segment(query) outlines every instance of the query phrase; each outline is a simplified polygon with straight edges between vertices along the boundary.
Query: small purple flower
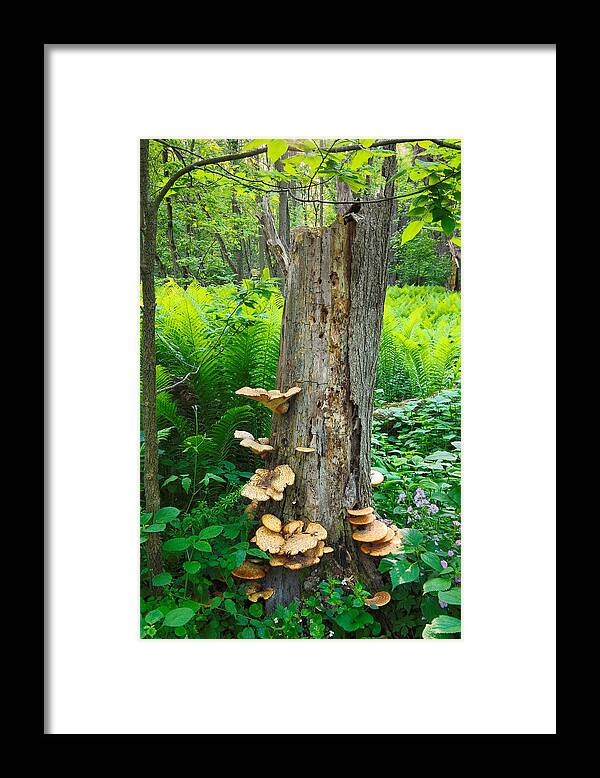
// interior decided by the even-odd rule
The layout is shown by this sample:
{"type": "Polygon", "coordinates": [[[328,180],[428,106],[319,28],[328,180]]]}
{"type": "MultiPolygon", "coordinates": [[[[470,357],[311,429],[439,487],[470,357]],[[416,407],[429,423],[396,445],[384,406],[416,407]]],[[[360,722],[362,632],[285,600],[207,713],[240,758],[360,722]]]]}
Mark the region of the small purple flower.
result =
{"type": "Polygon", "coordinates": [[[442,568],[446,569],[448,566],[448,564],[446,560],[441,560],[441,564],[442,568]]]}
{"type": "Polygon", "coordinates": [[[459,577],[455,577],[454,580],[454,582],[460,584],[461,582],[461,578],[459,577]]]}
{"type": "Polygon", "coordinates": [[[460,540],[456,540],[455,543],[456,546],[461,546],[461,542],[460,540]]]}
{"type": "Polygon", "coordinates": [[[455,520],[452,522],[454,526],[460,526],[461,524],[461,522],[457,520],[455,520]]]}
{"type": "Polygon", "coordinates": [[[449,605],[445,602],[441,601],[439,603],[441,608],[447,608],[448,606],[449,605]]]}
{"type": "Polygon", "coordinates": [[[407,516],[407,524],[410,524],[412,522],[412,518],[409,516],[407,516]]]}
{"type": "Polygon", "coordinates": [[[439,507],[435,504],[430,504],[428,509],[431,514],[435,514],[439,511],[439,507]]]}
{"type": "Polygon", "coordinates": [[[450,557],[454,556],[454,551],[450,549],[449,551],[448,549],[447,555],[450,557]]]}
{"type": "Polygon", "coordinates": [[[408,506],[407,508],[407,512],[411,513],[413,509],[412,506],[408,506]]]}
{"type": "Polygon", "coordinates": [[[397,503],[403,502],[406,498],[406,494],[404,492],[400,492],[398,495],[397,499],[397,503]]]}

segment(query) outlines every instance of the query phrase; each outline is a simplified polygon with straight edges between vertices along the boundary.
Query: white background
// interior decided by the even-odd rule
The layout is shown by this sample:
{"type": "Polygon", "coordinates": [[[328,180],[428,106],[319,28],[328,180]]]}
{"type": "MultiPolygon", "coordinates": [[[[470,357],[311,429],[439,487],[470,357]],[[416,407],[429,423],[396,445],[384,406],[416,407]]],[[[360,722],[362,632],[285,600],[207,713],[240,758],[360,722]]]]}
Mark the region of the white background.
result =
{"type": "Polygon", "coordinates": [[[555,733],[555,510],[554,506],[555,360],[555,51],[551,49],[307,49],[114,49],[47,47],[49,162],[49,403],[51,412],[48,510],[49,734],[292,733],[555,733]],[[464,146],[463,275],[464,440],[463,633],[462,640],[235,641],[139,640],[138,595],[138,301],[139,137],[304,137],[462,137],[464,146]],[[291,673],[274,686],[271,669],[284,661],[291,673]],[[261,716],[247,716],[246,688],[257,702],[261,716]]]}

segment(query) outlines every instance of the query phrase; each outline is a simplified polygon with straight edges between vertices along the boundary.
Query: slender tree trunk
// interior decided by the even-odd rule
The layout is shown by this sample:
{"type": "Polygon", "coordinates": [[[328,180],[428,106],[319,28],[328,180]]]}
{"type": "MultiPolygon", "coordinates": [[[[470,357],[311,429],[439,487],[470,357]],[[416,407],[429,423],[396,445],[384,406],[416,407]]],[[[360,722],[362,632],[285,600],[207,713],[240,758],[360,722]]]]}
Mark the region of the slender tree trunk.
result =
{"type": "MultiPolygon", "coordinates": [[[[150,200],[148,171],[149,141],[142,139],[140,143],[141,234],[141,274],[143,307],[142,314],[142,345],[141,368],[142,392],[142,425],[144,437],[144,487],[146,512],[153,513],[160,509],[160,493],[158,481],[158,446],[156,408],[156,362],[155,339],[155,312],[156,304],[154,278],[154,264],[156,248],[157,213],[150,200]]],[[[162,571],[163,565],[160,533],[149,533],[146,547],[149,569],[153,577],[162,571]]]]}
{"type": "MultiPolygon", "coordinates": [[[[352,529],[346,518],[346,509],[371,505],[370,456],[372,405],[385,296],[391,201],[362,205],[358,223],[338,216],[333,225],[322,229],[305,227],[294,230],[287,275],[277,387],[284,390],[299,385],[303,391],[291,400],[287,414],[274,414],[271,442],[275,449],[268,465],[288,463],[296,474],[294,485],[286,489],[282,503],[263,503],[265,512],[275,513],[284,521],[299,519],[321,522],[328,531],[327,542],[335,552],[322,558],[321,564],[305,572],[304,589],[312,589],[323,575],[354,576],[373,589],[382,583],[376,563],[361,553],[351,535],[352,529]],[[296,453],[296,446],[316,448],[316,453],[296,453]]],[[[269,572],[269,583],[276,591],[267,604],[271,610],[279,603],[286,604],[302,596],[300,574],[278,566],[269,572]]],[[[394,171],[395,157],[386,159],[386,178],[394,171]]],[[[386,184],[385,196],[393,195],[393,184],[386,184]]]]}

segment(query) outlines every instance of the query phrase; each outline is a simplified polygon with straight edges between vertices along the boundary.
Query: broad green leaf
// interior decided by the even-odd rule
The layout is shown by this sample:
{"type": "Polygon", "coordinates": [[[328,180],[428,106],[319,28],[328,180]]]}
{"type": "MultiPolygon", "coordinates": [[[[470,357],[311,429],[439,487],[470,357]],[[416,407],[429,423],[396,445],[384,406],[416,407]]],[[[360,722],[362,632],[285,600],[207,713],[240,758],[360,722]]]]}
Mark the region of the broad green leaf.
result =
{"type": "Polygon", "coordinates": [[[183,537],[178,537],[170,539],[163,544],[163,551],[166,553],[177,553],[181,552],[185,550],[190,546],[190,542],[189,538],[183,537]]]}
{"type": "Polygon", "coordinates": [[[363,147],[368,148],[374,143],[376,139],[359,139],[359,142],[363,147]]]}
{"type": "Polygon", "coordinates": [[[227,599],[223,601],[223,606],[226,611],[232,615],[234,615],[237,613],[237,609],[235,604],[232,600],[228,599],[227,599]]]}
{"type": "Polygon", "coordinates": [[[430,567],[440,573],[443,569],[439,557],[435,553],[431,552],[424,552],[421,556],[421,560],[430,567]]]}
{"type": "Polygon", "coordinates": [[[189,477],[185,477],[181,480],[182,486],[187,494],[188,493],[191,486],[192,481],[189,477]]]}
{"type": "Polygon", "coordinates": [[[194,615],[194,611],[190,608],[177,608],[170,611],[166,614],[164,621],[165,626],[176,627],[182,626],[188,622],[194,615]]]}
{"type": "Polygon", "coordinates": [[[157,523],[169,523],[173,521],[179,515],[180,511],[178,508],[172,507],[165,507],[157,511],[154,517],[154,521],[157,523]]]}
{"type": "Polygon", "coordinates": [[[183,563],[183,568],[186,573],[194,575],[200,570],[202,566],[200,562],[196,561],[188,561],[183,563]]]}
{"type": "Polygon", "coordinates": [[[404,230],[402,234],[401,245],[403,245],[417,236],[423,227],[424,223],[423,221],[411,221],[404,230]]]}
{"type": "Polygon", "coordinates": [[[267,145],[267,139],[253,139],[246,144],[242,147],[242,151],[247,151],[255,149],[267,145]]]}
{"type": "Polygon", "coordinates": [[[223,532],[224,526],[222,525],[214,525],[204,528],[198,535],[198,539],[201,540],[211,539],[218,536],[223,532]]]}
{"type": "Polygon", "coordinates": [[[269,161],[272,163],[276,162],[287,150],[289,145],[286,141],[279,139],[274,139],[267,142],[267,153],[269,161]]]}
{"type": "Polygon", "coordinates": [[[424,538],[424,535],[416,529],[411,528],[403,533],[404,535],[405,542],[411,545],[416,546],[420,545],[424,538]]]}
{"type": "Polygon", "coordinates": [[[448,604],[452,604],[457,605],[461,604],[461,590],[459,587],[455,587],[446,591],[438,591],[438,598],[441,602],[445,602],[448,604]]]}
{"type": "Polygon", "coordinates": [[[423,588],[424,593],[433,592],[438,592],[446,590],[451,587],[451,582],[449,579],[439,578],[432,578],[425,582],[423,588]]]}
{"type": "Polygon", "coordinates": [[[159,524],[155,523],[147,527],[144,531],[148,533],[162,532],[166,527],[166,524],[161,523],[159,524]]]}
{"type": "Polygon", "coordinates": [[[459,247],[461,247],[461,238],[457,237],[453,237],[450,241],[459,247]]]}
{"type": "Polygon", "coordinates": [[[437,617],[428,625],[431,629],[431,631],[440,634],[445,634],[460,633],[461,629],[461,620],[455,617],[442,615],[437,617]]]}
{"type": "Polygon", "coordinates": [[[209,552],[213,551],[211,546],[208,542],[201,540],[194,542],[194,548],[199,551],[204,552],[209,552]]]}
{"type": "Polygon", "coordinates": [[[238,634],[238,638],[245,639],[252,639],[256,638],[254,630],[250,627],[246,627],[238,634]]]}
{"type": "Polygon", "coordinates": [[[154,624],[162,619],[164,615],[160,609],[155,609],[146,614],[144,621],[148,624],[154,624]]]}
{"type": "Polygon", "coordinates": [[[251,604],[248,610],[251,616],[258,617],[262,616],[262,605],[258,603],[255,603],[251,604]]]}
{"type": "Polygon", "coordinates": [[[167,572],[163,572],[153,577],[152,582],[153,586],[161,587],[166,585],[170,583],[172,579],[172,575],[167,572]]]}
{"type": "Polygon", "coordinates": [[[359,169],[363,164],[366,164],[369,159],[372,155],[370,151],[366,150],[362,150],[354,153],[350,161],[349,166],[351,170],[355,171],[359,169]]]}
{"type": "Polygon", "coordinates": [[[441,225],[444,232],[447,237],[452,236],[456,225],[454,219],[448,216],[446,216],[441,219],[441,225]]]}

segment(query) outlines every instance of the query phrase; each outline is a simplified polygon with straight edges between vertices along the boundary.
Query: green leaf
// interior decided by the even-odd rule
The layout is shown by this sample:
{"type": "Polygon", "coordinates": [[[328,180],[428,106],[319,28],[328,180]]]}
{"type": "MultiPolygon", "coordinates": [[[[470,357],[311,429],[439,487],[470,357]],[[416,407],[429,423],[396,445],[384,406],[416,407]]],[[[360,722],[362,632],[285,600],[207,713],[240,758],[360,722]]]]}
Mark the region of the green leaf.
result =
{"type": "Polygon", "coordinates": [[[237,613],[237,609],[235,604],[232,600],[228,599],[226,599],[223,603],[224,608],[229,614],[234,615],[237,613]]]}
{"type": "Polygon", "coordinates": [[[176,475],[172,475],[165,479],[162,484],[162,487],[164,487],[170,483],[178,480],[178,476],[176,475]]]}
{"type": "Polygon", "coordinates": [[[368,148],[374,143],[376,139],[359,139],[359,142],[363,147],[368,148]]]}
{"type": "Polygon", "coordinates": [[[163,618],[163,614],[161,610],[155,609],[149,612],[145,617],[145,622],[148,624],[155,624],[163,618]]]}
{"type": "Polygon", "coordinates": [[[453,237],[450,241],[459,247],[461,247],[461,238],[457,237],[453,237]]]}
{"type": "Polygon", "coordinates": [[[431,632],[438,634],[445,634],[460,633],[461,629],[461,620],[455,617],[442,615],[435,618],[429,626],[431,632]]]}
{"type": "Polygon", "coordinates": [[[183,477],[181,481],[183,489],[184,489],[186,493],[189,493],[189,490],[191,486],[192,480],[188,477],[183,477]]]}
{"type": "Polygon", "coordinates": [[[190,542],[189,538],[183,537],[177,537],[171,539],[167,541],[163,544],[163,551],[166,553],[179,553],[185,550],[190,546],[190,542]]]}
{"type": "Polygon", "coordinates": [[[147,527],[144,531],[147,533],[161,532],[165,529],[166,525],[167,524],[159,524],[155,523],[147,527]]]}
{"type": "Polygon", "coordinates": [[[195,575],[201,569],[202,565],[199,561],[188,561],[183,563],[183,569],[189,574],[195,575]]]}
{"type": "Polygon", "coordinates": [[[371,151],[366,150],[362,150],[354,153],[350,161],[349,166],[351,170],[355,171],[359,169],[362,165],[366,163],[372,155],[371,151]]]}
{"type": "Polygon", "coordinates": [[[190,608],[177,608],[168,612],[165,617],[164,624],[165,626],[176,627],[182,626],[188,622],[194,615],[194,611],[190,608]]]}
{"type": "Polygon", "coordinates": [[[440,602],[445,602],[448,604],[458,605],[461,604],[461,591],[460,587],[455,587],[446,591],[442,591],[438,592],[438,598],[440,602]]]}
{"type": "Polygon", "coordinates": [[[424,538],[424,534],[415,529],[411,528],[403,533],[405,541],[412,546],[416,546],[420,545],[424,538]]]}
{"type": "Polygon", "coordinates": [[[401,245],[403,245],[418,235],[424,225],[424,221],[411,221],[403,231],[401,241],[401,245]]]}
{"type": "Polygon", "coordinates": [[[254,603],[252,604],[251,604],[248,610],[250,615],[254,617],[260,617],[262,614],[262,605],[258,603],[254,603]]]}
{"type": "Polygon", "coordinates": [[[266,553],[260,549],[256,548],[252,548],[254,549],[249,549],[248,554],[248,556],[250,556],[262,559],[270,559],[270,555],[266,553]]]}
{"type": "Polygon", "coordinates": [[[259,148],[267,144],[267,139],[255,139],[250,141],[242,147],[242,151],[252,150],[256,148],[259,148]]]}
{"type": "Polygon", "coordinates": [[[172,579],[172,575],[167,572],[163,572],[153,577],[152,582],[153,586],[161,587],[166,585],[170,583],[172,579]]]}
{"type": "Polygon", "coordinates": [[[446,590],[451,587],[451,582],[449,579],[439,578],[436,577],[428,580],[424,583],[423,590],[425,593],[432,592],[438,592],[446,590]]]}
{"type": "Polygon", "coordinates": [[[253,628],[249,627],[245,627],[238,635],[238,638],[245,639],[251,639],[255,638],[255,633],[253,628]]]}
{"type": "Polygon", "coordinates": [[[169,523],[173,521],[179,515],[180,511],[178,508],[172,507],[165,507],[157,511],[154,517],[154,521],[158,523],[169,523]]]}
{"type": "Polygon", "coordinates": [[[421,560],[426,564],[437,572],[441,572],[443,569],[439,557],[435,553],[431,552],[424,552],[421,556],[421,560]]]}
{"type": "Polygon", "coordinates": [[[214,525],[204,528],[198,535],[198,539],[201,540],[211,539],[218,536],[223,532],[224,526],[222,525],[214,525]]]}
{"type": "Polygon", "coordinates": [[[455,228],[455,221],[453,218],[446,216],[441,219],[441,225],[444,232],[447,237],[452,236],[455,228]]]}
{"type": "Polygon", "coordinates": [[[268,141],[267,146],[267,155],[270,162],[273,163],[277,161],[287,150],[289,145],[286,141],[279,139],[276,139],[268,141]]]}
{"type": "Polygon", "coordinates": [[[204,541],[196,541],[194,544],[194,548],[199,551],[203,552],[207,552],[207,553],[212,551],[212,547],[211,546],[208,542],[204,541]]]}

